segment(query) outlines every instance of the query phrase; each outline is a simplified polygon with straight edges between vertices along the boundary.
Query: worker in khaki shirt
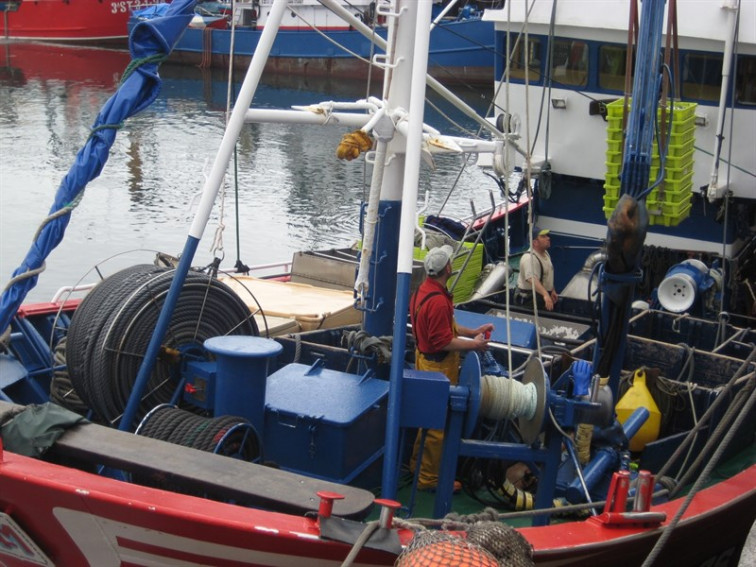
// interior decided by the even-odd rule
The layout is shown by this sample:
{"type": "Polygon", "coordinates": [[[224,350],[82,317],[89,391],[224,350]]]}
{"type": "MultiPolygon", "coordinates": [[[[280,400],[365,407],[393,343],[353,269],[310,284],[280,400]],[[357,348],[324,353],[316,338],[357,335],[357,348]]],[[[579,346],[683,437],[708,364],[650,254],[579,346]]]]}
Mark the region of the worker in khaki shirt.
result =
{"type": "Polygon", "coordinates": [[[550,230],[533,227],[532,232],[532,244],[528,252],[524,253],[520,260],[518,280],[514,298],[515,304],[533,308],[533,297],[535,296],[539,309],[553,310],[559,297],[554,288],[554,268],[548,250],[551,244],[550,230]]]}

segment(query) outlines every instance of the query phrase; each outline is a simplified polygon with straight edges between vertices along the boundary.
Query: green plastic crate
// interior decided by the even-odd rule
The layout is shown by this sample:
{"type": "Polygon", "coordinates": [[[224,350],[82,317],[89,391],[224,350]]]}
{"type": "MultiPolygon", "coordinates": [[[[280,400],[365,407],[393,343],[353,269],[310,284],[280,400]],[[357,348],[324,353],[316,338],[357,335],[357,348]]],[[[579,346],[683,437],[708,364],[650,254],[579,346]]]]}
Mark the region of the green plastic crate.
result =
{"type": "Polygon", "coordinates": [[[686,143],[693,143],[695,139],[695,125],[694,125],[683,130],[676,131],[675,129],[669,134],[670,140],[670,145],[680,146],[686,143]]]}
{"type": "Polygon", "coordinates": [[[605,162],[606,166],[606,176],[612,176],[616,177],[621,173],[622,163],[620,162],[605,162]]]}
{"type": "Polygon", "coordinates": [[[655,214],[649,214],[649,225],[660,225],[668,227],[671,226],[676,226],[683,220],[688,217],[693,203],[689,203],[675,215],[655,214]]]}
{"type": "MultiPolygon", "coordinates": [[[[668,117],[670,108],[673,110],[673,124],[689,125],[693,123],[695,119],[695,111],[697,107],[697,103],[683,102],[679,101],[674,103],[672,108],[668,102],[668,117]]],[[[623,114],[624,104],[624,99],[621,98],[607,104],[607,120],[619,118],[620,127],[623,114]]],[[[632,100],[628,99],[628,112],[630,109],[632,100]]],[[[658,108],[658,114],[661,115],[661,108],[658,108]]]]}
{"type": "MultiPolygon", "coordinates": [[[[665,180],[663,189],[664,201],[674,202],[678,202],[682,200],[686,194],[689,195],[692,193],[692,182],[693,172],[691,172],[684,177],[676,181],[665,180]]],[[[658,195],[661,189],[657,188],[652,190],[648,198],[654,200],[658,200],[658,195]]]]}
{"type": "Polygon", "coordinates": [[[611,179],[607,178],[604,187],[605,193],[604,198],[611,198],[615,200],[619,198],[620,187],[619,180],[615,178],[611,179]]]}
{"type": "Polygon", "coordinates": [[[624,142],[622,138],[615,139],[611,138],[607,138],[607,152],[617,153],[621,153],[623,149],[623,142],[624,142]]]}
{"type": "Polygon", "coordinates": [[[647,208],[651,216],[651,210],[659,210],[661,215],[664,216],[674,217],[679,216],[690,208],[692,194],[688,193],[680,202],[657,201],[647,200],[647,208]]]}
{"type": "Polygon", "coordinates": [[[606,151],[606,158],[607,156],[606,162],[621,165],[622,163],[622,158],[623,156],[622,151],[618,150],[619,151],[606,151]]]}

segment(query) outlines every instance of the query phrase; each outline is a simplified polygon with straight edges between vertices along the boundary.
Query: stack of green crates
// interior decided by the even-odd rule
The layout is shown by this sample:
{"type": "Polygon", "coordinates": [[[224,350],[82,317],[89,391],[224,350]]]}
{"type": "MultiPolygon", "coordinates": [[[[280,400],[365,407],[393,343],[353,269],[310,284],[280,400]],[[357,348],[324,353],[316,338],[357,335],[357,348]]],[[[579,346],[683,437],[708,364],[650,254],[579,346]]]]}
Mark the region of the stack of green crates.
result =
{"type": "MultiPolygon", "coordinates": [[[[672,121],[663,182],[649,194],[646,200],[650,224],[657,224],[667,226],[676,226],[690,214],[693,178],[693,161],[695,134],[695,115],[696,103],[674,102],[672,121]]],[[[622,128],[624,100],[619,99],[607,105],[607,150],[604,203],[605,216],[609,219],[620,197],[620,183],[619,176],[622,166],[623,137],[622,128]]],[[[650,186],[656,181],[659,171],[659,161],[658,145],[654,142],[649,181],[650,186]]],[[[670,117],[670,106],[667,106],[667,122],[670,117]]]]}

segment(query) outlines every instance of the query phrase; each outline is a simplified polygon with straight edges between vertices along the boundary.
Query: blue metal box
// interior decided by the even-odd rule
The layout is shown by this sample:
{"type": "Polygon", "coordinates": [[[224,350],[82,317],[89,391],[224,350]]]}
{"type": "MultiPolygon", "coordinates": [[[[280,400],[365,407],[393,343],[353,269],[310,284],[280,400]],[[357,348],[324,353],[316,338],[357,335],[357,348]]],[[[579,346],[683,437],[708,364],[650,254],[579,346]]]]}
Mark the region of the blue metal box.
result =
{"type": "Polygon", "coordinates": [[[450,383],[447,377],[442,373],[405,369],[403,373],[400,423],[400,427],[412,427],[432,429],[444,429],[446,420],[450,388],[450,383]]]}
{"type": "Polygon", "coordinates": [[[336,482],[350,482],[383,454],[387,403],[389,384],[383,380],[294,363],[270,375],[267,382],[265,420],[263,447],[265,460],[276,462],[281,468],[336,482]]]}
{"type": "MultiPolygon", "coordinates": [[[[507,321],[503,318],[492,315],[482,314],[455,309],[454,314],[456,322],[462,326],[474,329],[486,323],[493,323],[494,329],[490,337],[492,341],[503,343],[507,343],[507,321]]],[[[509,322],[511,333],[511,345],[526,348],[535,348],[537,344],[536,337],[536,328],[534,324],[527,322],[518,321],[511,319],[509,322]]]]}

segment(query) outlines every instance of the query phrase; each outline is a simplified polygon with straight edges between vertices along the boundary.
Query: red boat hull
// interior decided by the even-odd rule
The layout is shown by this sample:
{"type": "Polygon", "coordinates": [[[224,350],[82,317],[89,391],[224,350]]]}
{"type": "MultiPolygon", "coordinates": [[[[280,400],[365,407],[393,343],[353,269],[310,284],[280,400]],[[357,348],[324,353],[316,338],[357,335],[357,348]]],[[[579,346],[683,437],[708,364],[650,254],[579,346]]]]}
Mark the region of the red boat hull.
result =
{"type": "MultiPolygon", "coordinates": [[[[0,561],[5,565],[149,565],[186,563],[221,565],[297,566],[311,564],[339,566],[350,550],[348,545],[321,539],[316,519],[252,509],[125,483],[65,467],[4,452],[0,466],[0,561]]],[[[741,473],[697,494],[665,549],[661,565],[697,565],[716,557],[720,566],[737,559],[740,547],[756,514],[756,464],[741,473]]],[[[592,520],[519,530],[534,547],[534,559],[538,565],[639,565],[661,533],[659,528],[610,528],[592,520]]],[[[364,549],[354,565],[392,565],[395,557],[389,553],[364,549]]],[[[667,522],[676,514],[682,499],[652,509],[667,512],[667,522]]],[[[412,534],[402,531],[401,540],[406,543],[412,534]]]]}
{"type": "Polygon", "coordinates": [[[104,42],[125,41],[128,35],[127,23],[132,11],[155,3],[156,0],[22,0],[17,11],[0,14],[0,36],[7,38],[46,41],[104,42]]]}

